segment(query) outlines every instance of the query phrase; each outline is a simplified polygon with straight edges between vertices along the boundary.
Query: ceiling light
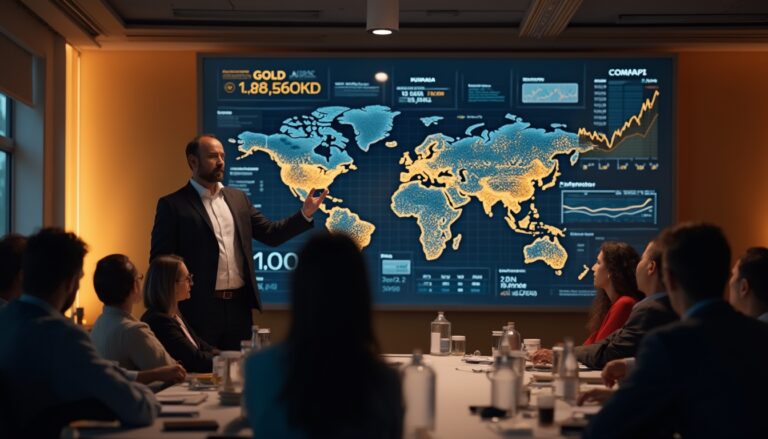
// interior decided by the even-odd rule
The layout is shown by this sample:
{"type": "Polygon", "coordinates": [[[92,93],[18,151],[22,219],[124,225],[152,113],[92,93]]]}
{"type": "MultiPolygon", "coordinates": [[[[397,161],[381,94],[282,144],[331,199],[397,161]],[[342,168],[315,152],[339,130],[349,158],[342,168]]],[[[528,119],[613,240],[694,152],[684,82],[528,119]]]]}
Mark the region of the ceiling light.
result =
{"type": "Polygon", "coordinates": [[[399,30],[399,0],[367,0],[367,19],[366,30],[376,35],[390,35],[395,31],[399,30]]]}

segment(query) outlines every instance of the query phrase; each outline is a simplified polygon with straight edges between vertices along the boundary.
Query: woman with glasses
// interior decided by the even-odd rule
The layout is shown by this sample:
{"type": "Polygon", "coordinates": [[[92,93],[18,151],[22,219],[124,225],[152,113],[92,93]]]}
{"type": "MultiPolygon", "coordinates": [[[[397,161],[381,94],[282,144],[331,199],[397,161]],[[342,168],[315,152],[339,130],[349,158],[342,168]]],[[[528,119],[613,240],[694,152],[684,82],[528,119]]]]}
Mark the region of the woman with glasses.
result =
{"type": "Polygon", "coordinates": [[[151,262],[144,286],[144,303],[147,310],[140,320],[147,323],[171,356],[178,361],[190,372],[212,372],[212,358],[220,351],[197,336],[179,312],[178,302],[189,299],[193,279],[182,259],[174,255],[164,255],[156,258],[151,262]]]}

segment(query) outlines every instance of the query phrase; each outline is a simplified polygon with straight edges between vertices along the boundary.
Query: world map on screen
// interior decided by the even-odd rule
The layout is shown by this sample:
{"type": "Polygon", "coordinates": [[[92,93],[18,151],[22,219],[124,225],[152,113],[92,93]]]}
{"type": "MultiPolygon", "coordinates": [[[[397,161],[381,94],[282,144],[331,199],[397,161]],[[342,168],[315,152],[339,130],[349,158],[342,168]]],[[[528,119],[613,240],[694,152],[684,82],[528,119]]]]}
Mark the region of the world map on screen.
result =
{"type": "MultiPolygon", "coordinates": [[[[400,218],[412,218],[420,230],[419,241],[426,260],[437,260],[450,244],[453,251],[459,248],[463,236],[453,232],[452,225],[462,216],[462,208],[472,202],[480,203],[488,218],[493,219],[493,207],[500,203],[507,213],[503,218],[511,232],[530,236],[530,242],[521,249],[526,264],[542,261],[559,276],[568,259],[568,253],[560,241],[565,238],[564,230],[541,218],[534,201],[537,193],[554,188],[561,173],[559,157],[568,155],[570,166],[577,165],[580,155],[595,149],[609,151],[618,139],[646,132],[657,95],[657,91],[611,137],[583,128],[573,132],[556,123],[549,130],[532,126],[521,117],[507,113],[509,123],[496,127],[485,127],[483,123],[468,126],[464,137],[450,137],[439,132],[429,135],[417,146],[402,153],[399,164],[402,168],[399,187],[391,196],[391,213],[400,218]]],[[[332,106],[318,108],[310,114],[297,115],[285,120],[277,133],[241,132],[238,137],[239,160],[247,160],[253,154],[265,153],[279,166],[281,180],[299,200],[303,200],[312,189],[329,188],[328,202],[320,208],[327,216],[325,226],[328,230],[347,233],[362,249],[369,245],[377,227],[373,219],[360,217],[344,200],[333,195],[333,183],[356,173],[355,155],[367,153],[372,148],[397,148],[397,142],[387,140],[401,113],[386,106],[372,105],[359,108],[332,106]],[[348,138],[333,126],[348,125],[354,130],[354,139],[348,138]]],[[[420,118],[424,126],[439,126],[440,116],[420,118]]]]}

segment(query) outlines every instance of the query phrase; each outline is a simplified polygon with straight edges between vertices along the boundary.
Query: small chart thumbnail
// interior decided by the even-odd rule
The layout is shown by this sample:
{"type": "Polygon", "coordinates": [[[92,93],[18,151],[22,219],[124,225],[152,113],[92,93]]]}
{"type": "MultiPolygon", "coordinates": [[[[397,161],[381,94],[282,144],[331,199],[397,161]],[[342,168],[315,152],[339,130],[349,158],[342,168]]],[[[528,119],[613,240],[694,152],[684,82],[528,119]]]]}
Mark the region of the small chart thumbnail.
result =
{"type": "Polygon", "coordinates": [[[612,223],[657,225],[657,193],[653,190],[595,190],[569,191],[561,192],[561,220],[563,224],[597,224],[612,223]]]}

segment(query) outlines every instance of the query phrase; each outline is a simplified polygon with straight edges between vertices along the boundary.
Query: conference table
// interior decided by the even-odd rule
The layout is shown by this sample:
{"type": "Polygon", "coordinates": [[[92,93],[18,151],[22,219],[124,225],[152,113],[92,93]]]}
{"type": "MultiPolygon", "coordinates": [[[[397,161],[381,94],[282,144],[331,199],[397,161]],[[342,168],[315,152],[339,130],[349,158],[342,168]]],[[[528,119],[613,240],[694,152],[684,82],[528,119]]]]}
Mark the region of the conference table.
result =
{"type": "MultiPolygon", "coordinates": [[[[470,413],[469,406],[490,406],[491,382],[484,371],[492,369],[489,365],[465,363],[459,355],[442,357],[425,355],[424,360],[436,372],[436,427],[431,437],[435,439],[468,438],[478,439],[487,438],[499,438],[511,433],[510,429],[523,429],[515,432],[515,437],[560,437],[560,423],[569,417],[596,413],[600,406],[573,407],[561,400],[555,402],[555,424],[547,427],[539,427],[535,408],[519,411],[514,418],[506,420],[483,420],[478,416],[470,413]]],[[[145,438],[149,439],[188,438],[204,439],[210,436],[241,437],[251,437],[251,432],[242,416],[242,408],[238,406],[225,406],[220,404],[218,392],[214,390],[191,392],[186,383],[170,387],[158,393],[158,399],[171,400],[178,396],[204,394],[206,399],[198,405],[164,405],[163,409],[166,413],[149,426],[140,428],[122,429],[84,428],[76,432],[80,438],[145,438]],[[163,431],[165,422],[175,420],[215,420],[219,426],[217,431],[163,431]],[[192,417],[173,412],[190,410],[196,412],[192,417]]],[[[599,381],[600,371],[589,371],[581,370],[582,390],[602,386],[595,384],[599,381]]],[[[410,355],[388,354],[383,358],[394,366],[402,367],[410,363],[410,355]]],[[[539,392],[546,391],[546,386],[531,386],[531,402],[534,406],[539,392]]],[[[524,381],[529,384],[534,374],[544,374],[548,373],[526,370],[524,381]]]]}

